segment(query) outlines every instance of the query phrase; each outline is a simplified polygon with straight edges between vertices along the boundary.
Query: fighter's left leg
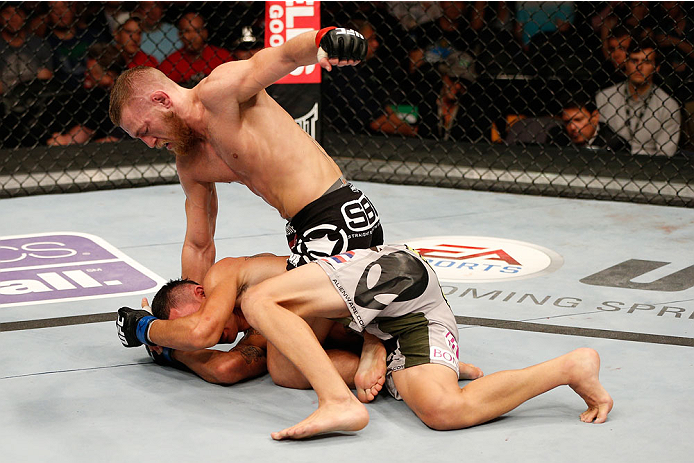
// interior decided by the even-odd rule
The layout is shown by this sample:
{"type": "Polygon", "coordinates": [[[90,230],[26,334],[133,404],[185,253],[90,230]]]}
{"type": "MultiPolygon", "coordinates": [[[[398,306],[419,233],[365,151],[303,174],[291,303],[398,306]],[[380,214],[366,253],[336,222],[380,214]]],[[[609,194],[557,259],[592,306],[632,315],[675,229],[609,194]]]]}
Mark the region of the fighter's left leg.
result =
{"type": "Polygon", "coordinates": [[[312,415],[296,425],[271,435],[275,439],[293,438],[300,439],[324,432],[337,431],[354,431],[362,429],[368,422],[368,411],[351,392],[321,346],[312,330],[302,318],[339,318],[349,316],[349,311],[324,271],[316,264],[308,264],[294,270],[272,278],[248,289],[241,304],[245,319],[293,363],[308,380],[318,396],[319,407],[312,415]]]}
{"type": "MultiPolygon", "coordinates": [[[[267,361],[268,371],[274,383],[283,387],[298,389],[310,389],[311,385],[308,381],[287,357],[282,354],[272,343],[268,343],[267,352],[267,361]]],[[[360,361],[359,356],[347,350],[337,348],[324,350],[349,388],[355,388],[355,377],[360,361]]],[[[306,321],[312,329],[319,342],[323,345],[336,322],[322,318],[315,318],[306,321]]]]}

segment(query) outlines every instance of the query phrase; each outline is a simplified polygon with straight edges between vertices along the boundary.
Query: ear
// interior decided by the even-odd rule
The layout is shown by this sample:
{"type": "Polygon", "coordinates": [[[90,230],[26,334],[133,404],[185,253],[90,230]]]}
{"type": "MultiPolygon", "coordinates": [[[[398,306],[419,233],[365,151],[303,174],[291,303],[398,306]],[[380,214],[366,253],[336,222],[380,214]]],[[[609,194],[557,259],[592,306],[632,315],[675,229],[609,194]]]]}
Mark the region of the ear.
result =
{"type": "Polygon", "coordinates": [[[171,108],[172,102],[168,94],[161,90],[156,90],[150,95],[150,99],[153,103],[164,106],[167,109],[171,108]]]}
{"type": "Polygon", "coordinates": [[[205,298],[205,294],[203,286],[199,285],[197,285],[194,290],[194,293],[196,297],[205,298]]]}

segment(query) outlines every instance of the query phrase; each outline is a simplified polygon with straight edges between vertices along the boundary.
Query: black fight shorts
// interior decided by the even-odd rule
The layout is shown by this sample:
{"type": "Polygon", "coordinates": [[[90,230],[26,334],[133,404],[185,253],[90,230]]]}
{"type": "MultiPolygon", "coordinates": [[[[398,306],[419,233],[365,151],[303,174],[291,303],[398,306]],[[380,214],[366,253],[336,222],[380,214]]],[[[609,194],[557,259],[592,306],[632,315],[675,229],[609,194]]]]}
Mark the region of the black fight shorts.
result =
{"type": "Polygon", "coordinates": [[[361,191],[351,184],[347,183],[343,186],[327,193],[307,205],[286,224],[286,234],[291,253],[287,261],[287,270],[297,267],[320,258],[336,255],[352,249],[362,249],[383,244],[383,232],[378,213],[370,201],[361,191]]]}

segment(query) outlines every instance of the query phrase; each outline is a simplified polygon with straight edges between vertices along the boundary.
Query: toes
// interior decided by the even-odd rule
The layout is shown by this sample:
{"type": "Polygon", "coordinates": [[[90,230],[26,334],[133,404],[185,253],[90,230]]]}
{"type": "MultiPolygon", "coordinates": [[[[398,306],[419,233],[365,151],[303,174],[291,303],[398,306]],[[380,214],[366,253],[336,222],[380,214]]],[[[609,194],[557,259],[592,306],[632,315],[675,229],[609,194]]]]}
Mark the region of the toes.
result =
{"type": "Polygon", "coordinates": [[[592,422],[595,418],[597,416],[598,410],[595,408],[589,408],[589,409],[582,413],[580,416],[581,421],[588,423],[592,422]]]}

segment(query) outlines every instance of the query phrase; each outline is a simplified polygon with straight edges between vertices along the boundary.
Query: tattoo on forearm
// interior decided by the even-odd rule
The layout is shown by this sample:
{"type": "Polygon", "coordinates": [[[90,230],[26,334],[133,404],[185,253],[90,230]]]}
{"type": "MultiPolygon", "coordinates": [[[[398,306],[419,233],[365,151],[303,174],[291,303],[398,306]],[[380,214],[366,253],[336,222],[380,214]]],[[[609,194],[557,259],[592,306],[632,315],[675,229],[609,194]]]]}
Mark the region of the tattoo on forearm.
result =
{"type": "Polygon", "coordinates": [[[260,347],[254,346],[245,345],[243,346],[238,346],[231,349],[238,351],[244,359],[247,364],[251,364],[262,359],[266,356],[264,351],[260,347]]]}

